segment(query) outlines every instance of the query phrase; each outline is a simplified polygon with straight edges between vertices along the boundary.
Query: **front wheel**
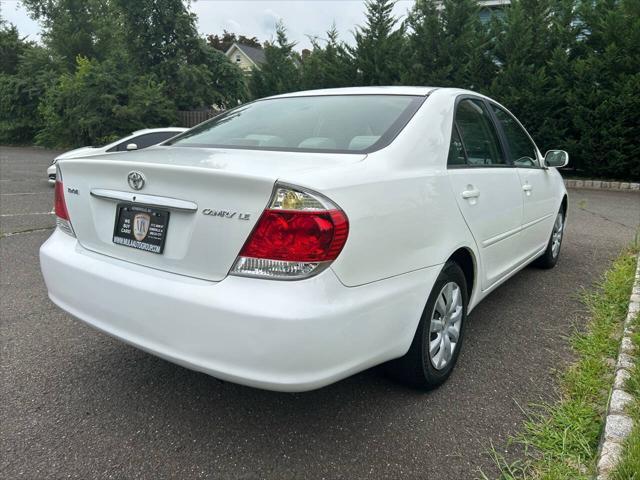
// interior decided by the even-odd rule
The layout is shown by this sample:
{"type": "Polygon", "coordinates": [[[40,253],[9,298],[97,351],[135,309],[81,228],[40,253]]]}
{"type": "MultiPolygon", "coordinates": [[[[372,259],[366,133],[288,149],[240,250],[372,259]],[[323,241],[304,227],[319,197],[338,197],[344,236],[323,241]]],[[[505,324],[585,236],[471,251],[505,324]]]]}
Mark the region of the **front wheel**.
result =
{"type": "Polygon", "coordinates": [[[552,232],[545,251],[542,256],[535,260],[534,264],[540,268],[549,269],[555,266],[559,257],[565,226],[565,213],[562,208],[558,213],[555,220],[552,232]]]}
{"type": "Polygon", "coordinates": [[[388,363],[388,372],[395,378],[416,388],[431,389],[441,385],[450,375],[457,361],[461,347],[468,300],[467,287],[465,277],[461,269],[456,263],[448,262],[436,280],[422,315],[409,351],[402,357],[388,363]]]}

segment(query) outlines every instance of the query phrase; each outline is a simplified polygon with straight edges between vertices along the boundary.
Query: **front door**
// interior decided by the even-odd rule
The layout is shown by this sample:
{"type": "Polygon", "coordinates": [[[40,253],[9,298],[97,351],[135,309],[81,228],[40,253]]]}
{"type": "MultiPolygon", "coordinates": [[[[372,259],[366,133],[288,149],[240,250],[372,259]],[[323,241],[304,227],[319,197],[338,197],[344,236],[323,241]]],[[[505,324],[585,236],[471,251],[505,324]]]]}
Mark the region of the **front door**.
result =
{"type": "Polygon", "coordinates": [[[546,248],[557,212],[556,208],[556,197],[554,193],[554,180],[550,171],[541,167],[541,160],[536,146],[519,122],[510,114],[500,107],[492,103],[491,107],[505,137],[511,162],[516,166],[521,185],[523,202],[523,212],[521,238],[522,246],[526,251],[528,257],[536,255],[546,248]]]}

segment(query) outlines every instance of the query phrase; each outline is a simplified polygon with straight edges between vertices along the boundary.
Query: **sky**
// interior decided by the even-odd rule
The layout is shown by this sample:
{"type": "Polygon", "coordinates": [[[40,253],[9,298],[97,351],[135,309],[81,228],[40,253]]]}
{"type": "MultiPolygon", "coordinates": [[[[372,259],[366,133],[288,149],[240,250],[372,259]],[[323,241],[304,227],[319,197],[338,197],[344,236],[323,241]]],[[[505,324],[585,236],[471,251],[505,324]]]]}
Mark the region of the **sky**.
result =
{"type": "MultiPolygon", "coordinates": [[[[352,43],[355,26],[364,24],[364,0],[195,0],[190,7],[198,15],[198,29],[202,35],[220,33],[225,29],[231,32],[248,36],[257,36],[261,42],[273,39],[275,35],[275,24],[279,19],[283,19],[290,40],[297,42],[297,49],[309,48],[311,44],[308,36],[326,37],[325,33],[334,21],[340,34],[340,38],[347,43],[352,43]]],[[[21,35],[26,36],[33,40],[39,40],[40,26],[30,18],[18,0],[0,0],[2,17],[7,21],[16,25],[21,35]]],[[[414,0],[399,0],[394,7],[394,14],[403,19],[407,12],[414,0]]]]}

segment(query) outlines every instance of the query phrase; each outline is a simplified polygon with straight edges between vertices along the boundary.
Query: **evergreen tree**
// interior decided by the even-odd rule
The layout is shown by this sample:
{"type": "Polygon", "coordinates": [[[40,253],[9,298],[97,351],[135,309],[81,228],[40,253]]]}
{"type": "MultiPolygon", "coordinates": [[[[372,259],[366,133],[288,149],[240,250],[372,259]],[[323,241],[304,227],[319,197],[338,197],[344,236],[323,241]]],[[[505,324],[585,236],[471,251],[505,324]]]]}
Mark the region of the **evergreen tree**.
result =
{"type": "Polygon", "coordinates": [[[317,39],[312,40],[312,44],[313,48],[309,55],[303,58],[302,64],[301,85],[302,89],[311,89],[345,87],[353,85],[357,74],[356,68],[344,44],[339,41],[339,35],[334,24],[327,32],[327,39],[326,44],[323,48],[317,39]]]}
{"type": "Polygon", "coordinates": [[[566,2],[546,0],[515,0],[505,12],[504,18],[494,18],[491,30],[494,41],[493,55],[495,63],[500,67],[488,91],[491,96],[508,107],[522,122],[533,136],[541,150],[565,147],[570,126],[566,117],[568,110],[567,90],[570,74],[568,64],[571,45],[567,43],[569,38],[559,34],[566,28],[567,15],[560,15],[567,7],[566,2]]]}
{"type": "Polygon", "coordinates": [[[454,86],[464,88],[483,89],[489,85],[495,73],[496,65],[491,59],[488,33],[480,21],[478,6],[476,0],[446,0],[439,4],[432,0],[417,0],[409,14],[405,24],[408,31],[407,39],[402,57],[405,59],[402,81],[406,84],[448,86],[454,86]]]}
{"type": "Polygon", "coordinates": [[[357,83],[363,85],[391,85],[400,83],[401,67],[400,55],[403,49],[404,37],[404,30],[402,26],[397,27],[398,21],[393,15],[392,11],[396,0],[367,0],[365,4],[367,9],[365,26],[357,27],[355,33],[355,47],[349,49],[354,61],[358,74],[357,83]]]}
{"type": "Polygon", "coordinates": [[[32,46],[29,42],[25,42],[19,35],[17,28],[13,25],[9,24],[0,19],[0,74],[14,75],[17,71],[20,57],[28,48],[32,46]]]}
{"type": "Polygon", "coordinates": [[[572,164],[584,174],[624,179],[640,179],[640,145],[637,140],[640,136],[640,3],[636,0],[582,2],[579,12],[579,20],[582,28],[580,55],[573,63],[573,81],[569,94],[573,132],[569,149],[573,156],[572,164]]]}
{"type": "Polygon", "coordinates": [[[274,43],[267,42],[264,47],[266,62],[259,68],[252,71],[249,81],[250,92],[253,98],[259,98],[271,95],[300,90],[300,58],[293,49],[296,43],[288,41],[285,28],[281,21],[276,26],[276,39],[274,43]]]}
{"type": "Polygon", "coordinates": [[[207,42],[209,46],[224,53],[226,53],[231,46],[235,43],[251,46],[256,48],[260,48],[262,47],[257,37],[247,37],[243,35],[237,35],[234,33],[224,30],[223,35],[207,35],[207,42]]]}

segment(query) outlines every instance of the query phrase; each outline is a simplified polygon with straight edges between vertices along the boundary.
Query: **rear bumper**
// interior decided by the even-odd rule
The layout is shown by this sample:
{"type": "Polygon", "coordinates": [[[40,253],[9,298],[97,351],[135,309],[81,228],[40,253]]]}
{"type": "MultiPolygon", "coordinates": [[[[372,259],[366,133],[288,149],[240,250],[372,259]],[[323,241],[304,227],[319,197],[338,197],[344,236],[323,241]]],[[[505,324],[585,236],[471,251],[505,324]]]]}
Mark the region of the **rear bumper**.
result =
{"type": "Polygon", "coordinates": [[[425,269],[358,287],[344,287],[330,269],[315,277],[303,281],[283,282],[229,276],[216,283],[164,272],[121,261],[83,249],[74,238],[56,230],[40,249],[41,267],[51,300],[64,310],[90,325],[139,348],[178,364],[229,381],[255,387],[283,391],[303,391],[322,387],[369,367],[400,356],[408,350],[426,299],[441,267],[425,269]]]}

